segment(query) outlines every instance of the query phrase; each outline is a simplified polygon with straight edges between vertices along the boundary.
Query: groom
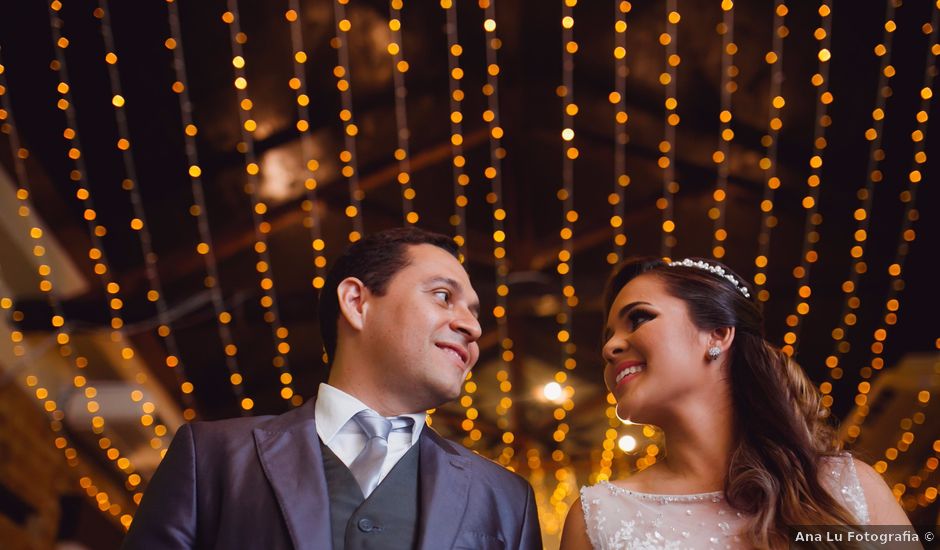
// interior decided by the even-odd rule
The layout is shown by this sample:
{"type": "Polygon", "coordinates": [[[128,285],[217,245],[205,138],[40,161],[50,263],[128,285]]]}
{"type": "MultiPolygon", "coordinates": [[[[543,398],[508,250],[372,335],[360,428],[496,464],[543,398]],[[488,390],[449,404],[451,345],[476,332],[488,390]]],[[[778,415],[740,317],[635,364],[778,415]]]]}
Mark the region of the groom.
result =
{"type": "Polygon", "coordinates": [[[466,376],[479,357],[478,300],[450,238],[409,227],[376,233],[352,245],[333,265],[320,296],[319,324],[330,363],[328,382],[320,385],[317,397],[281,416],[234,419],[181,426],[150,484],[123,545],[129,549],[247,548],[282,549],[541,549],[541,540],[533,491],[522,478],[442,437],[425,424],[425,411],[457,398],[466,376]]]}

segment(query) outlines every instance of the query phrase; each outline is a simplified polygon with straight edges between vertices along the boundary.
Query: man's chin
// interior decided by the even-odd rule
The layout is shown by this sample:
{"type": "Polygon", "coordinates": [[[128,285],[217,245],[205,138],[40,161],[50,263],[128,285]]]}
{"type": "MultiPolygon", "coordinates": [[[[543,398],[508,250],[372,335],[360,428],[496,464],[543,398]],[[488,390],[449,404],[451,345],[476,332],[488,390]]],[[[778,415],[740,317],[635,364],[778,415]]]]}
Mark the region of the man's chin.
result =
{"type": "Polygon", "coordinates": [[[435,399],[440,402],[432,408],[436,408],[455,401],[461,396],[463,387],[463,380],[459,384],[445,388],[441,388],[439,392],[436,392],[435,399]]]}

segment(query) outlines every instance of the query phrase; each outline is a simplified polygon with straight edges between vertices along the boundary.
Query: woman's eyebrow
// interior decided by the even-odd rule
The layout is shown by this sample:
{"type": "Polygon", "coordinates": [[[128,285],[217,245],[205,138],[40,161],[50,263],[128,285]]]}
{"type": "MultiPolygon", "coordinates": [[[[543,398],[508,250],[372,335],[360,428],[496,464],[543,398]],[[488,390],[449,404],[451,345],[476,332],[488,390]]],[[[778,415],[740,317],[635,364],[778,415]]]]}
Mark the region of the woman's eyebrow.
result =
{"type": "MultiPolygon", "coordinates": [[[[632,302],[624,306],[617,311],[616,319],[620,320],[623,319],[631,310],[640,305],[651,305],[650,303],[642,301],[635,301],[637,302],[632,302]]],[[[612,335],[612,329],[609,327],[607,327],[604,333],[605,341],[609,339],[612,335]]]]}
{"type": "Polygon", "coordinates": [[[637,306],[642,305],[651,305],[650,303],[642,301],[635,301],[637,302],[632,302],[624,306],[619,310],[617,314],[617,318],[620,319],[624,318],[629,312],[637,306]]]}

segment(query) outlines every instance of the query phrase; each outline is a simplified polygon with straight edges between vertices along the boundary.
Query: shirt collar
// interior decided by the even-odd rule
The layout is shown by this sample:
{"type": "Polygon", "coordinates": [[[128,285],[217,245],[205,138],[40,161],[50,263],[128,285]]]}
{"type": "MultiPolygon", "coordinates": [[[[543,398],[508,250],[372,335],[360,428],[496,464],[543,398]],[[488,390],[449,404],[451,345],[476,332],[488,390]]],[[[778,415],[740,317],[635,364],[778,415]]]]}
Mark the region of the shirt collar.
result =
{"type": "MultiPolygon", "coordinates": [[[[320,383],[315,405],[315,413],[317,430],[318,434],[325,444],[329,445],[334,436],[346,425],[353,416],[359,412],[370,408],[359,399],[337,388],[326,383],[320,383]]],[[[399,415],[414,419],[412,430],[411,444],[416,443],[425,424],[427,416],[425,412],[399,415]]]]}

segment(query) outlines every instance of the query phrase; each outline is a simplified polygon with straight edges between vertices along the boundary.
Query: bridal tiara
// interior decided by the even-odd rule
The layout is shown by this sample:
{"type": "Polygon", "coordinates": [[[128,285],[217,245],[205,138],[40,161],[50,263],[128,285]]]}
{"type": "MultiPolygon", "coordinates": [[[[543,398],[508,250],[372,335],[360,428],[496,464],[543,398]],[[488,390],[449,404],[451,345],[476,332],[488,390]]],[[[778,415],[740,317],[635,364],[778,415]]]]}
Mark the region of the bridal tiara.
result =
{"type": "Polygon", "coordinates": [[[672,261],[665,264],[669,267],[688,267],[703,270],[723,278],[731,283],[745,298],[750,298],[750,294],[747,288],[732,275],[720,266],[715,266],[701,260],[692,260],[687,258],[677,261],[672,261]]]}

